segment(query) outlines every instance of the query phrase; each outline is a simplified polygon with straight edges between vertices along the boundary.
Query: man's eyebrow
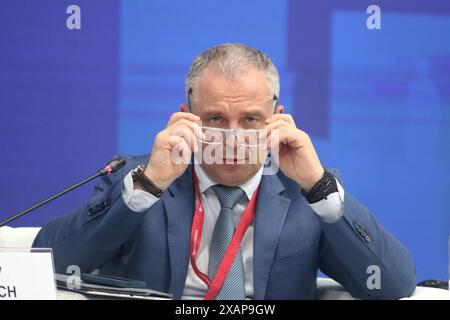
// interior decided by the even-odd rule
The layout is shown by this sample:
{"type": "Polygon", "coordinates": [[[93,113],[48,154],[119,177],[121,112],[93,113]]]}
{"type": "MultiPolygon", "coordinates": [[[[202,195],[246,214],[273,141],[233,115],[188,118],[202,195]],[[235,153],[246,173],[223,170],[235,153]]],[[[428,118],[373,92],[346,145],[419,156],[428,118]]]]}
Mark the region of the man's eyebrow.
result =
{"type": "Polygon", "coordinates": [[[206,110],[205,110],[201,112],[201,116],[205,117],[212,116],[223,115],[223,111],[219,108],[211,108],[206,110]]]}
{"type": "Polygon", "coordinates": [[[259,110],[245,110],[241,113],[247,116],[251,116],[264,118],[266,116],[265,113],[258,109],[259,110]]]}
{"type": "MultiPolygon", "coordinates": [[[[200,113],[199,115],[203,117],[219,116],[223,116],[224,114],[223,110],[220,108],[214,108],[212,107],[208,109],[201,112],[200,113]]],[[[266,117],[266,114],[258,108],[258,109],[241,110],[243,111],[239,113],[242,115],[247,116],[259,117],[262,118],[266,117]]]]}

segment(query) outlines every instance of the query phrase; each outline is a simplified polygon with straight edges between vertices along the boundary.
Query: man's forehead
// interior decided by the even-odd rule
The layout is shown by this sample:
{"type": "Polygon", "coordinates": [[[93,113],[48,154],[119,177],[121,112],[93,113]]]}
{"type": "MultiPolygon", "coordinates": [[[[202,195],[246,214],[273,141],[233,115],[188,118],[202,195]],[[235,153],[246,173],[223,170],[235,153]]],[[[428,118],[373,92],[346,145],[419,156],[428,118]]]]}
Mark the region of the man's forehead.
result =
{"type": "Polygon", "coordinates": [[[230,113],[234,113],[246,115],[258,115],[262,116],[266,114],[270,109],[270,107],[266,105],[258,105],[252,104],[250,105],[221,105],[223,106],[217,105],[208,105],[200,106],[197,110],[199,113],[205,116],[210,115],[222,115],[230,113]]]}
{"type": "Polygon", "coordinates": [[[261,101],[266,100],[270,95],[268,88],[268,84],[265,74],[255,68],[251,68],[241,73],[240,73],[238,77],[229,77],[219,73],[206,70],[201,74],[198,82],[196,98],[199,100],[204,100],[205,102],[222,101],[237,102],[249,100],[261,101]]]}

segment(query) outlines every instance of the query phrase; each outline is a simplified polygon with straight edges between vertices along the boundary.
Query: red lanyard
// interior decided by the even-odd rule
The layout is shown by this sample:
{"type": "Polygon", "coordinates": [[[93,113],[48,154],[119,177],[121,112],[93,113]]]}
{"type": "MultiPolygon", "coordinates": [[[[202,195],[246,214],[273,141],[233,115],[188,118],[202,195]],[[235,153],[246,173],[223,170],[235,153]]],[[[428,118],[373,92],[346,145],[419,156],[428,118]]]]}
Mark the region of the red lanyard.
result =
{"type": "Polygon", "coordinates": [[[190,243],[191,249],[191,264],[195,273],[207,285],[209,289],[204,299],[207,300],[213,300],[220,290],[230,269],[245,233],[250,225],[255,214],[256,202],[259,188],[256,189],[250,200],[234,233],[216,273],[215,277],[211,280],[208,275],[203,273],[197,268],[196,259],[200,245],[202,233],[204,214],[204,210],[201,201],[197,176],[194,171],[194,184],[197,203],[192,226],[190,243]]]}

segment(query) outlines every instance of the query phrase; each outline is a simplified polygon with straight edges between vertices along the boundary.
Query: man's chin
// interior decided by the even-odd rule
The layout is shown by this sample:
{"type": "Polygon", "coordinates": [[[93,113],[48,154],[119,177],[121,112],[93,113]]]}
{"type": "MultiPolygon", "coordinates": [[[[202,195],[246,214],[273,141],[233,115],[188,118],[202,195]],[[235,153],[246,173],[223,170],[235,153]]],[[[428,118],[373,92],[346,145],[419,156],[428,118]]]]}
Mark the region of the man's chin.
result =
{"type": "Polygon", "coordinates": [[[234,162],[232,163],[216,164],[208,166],[204,166],[205,172],[216,182],[228,186],[237,186],[241,185],[245,183],[253,177],[256,172],[251,168],[247,165],[239,164],[234,162]]]}

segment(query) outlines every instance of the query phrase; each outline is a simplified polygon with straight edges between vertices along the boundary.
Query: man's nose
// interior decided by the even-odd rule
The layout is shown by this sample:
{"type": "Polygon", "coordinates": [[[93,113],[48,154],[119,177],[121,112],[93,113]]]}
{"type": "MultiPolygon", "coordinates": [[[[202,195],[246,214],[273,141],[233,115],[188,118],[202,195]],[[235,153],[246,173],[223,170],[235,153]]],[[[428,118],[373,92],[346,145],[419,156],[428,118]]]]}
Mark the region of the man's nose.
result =
{"type": "Polygon", "coordinates": [[[239,121],[237,120],[229,120],[228,123],[228,129],[230,129],[235,130],[240,128],[239,125],[239,121]]]}
{"type": "Polygon", "coordinates": [[[236,130],[232,129],[226,133],[225,142],[225,144],[230,147],[235,147],[237,144],[238,143],[236,134],[237,134],[236,130]]]}

